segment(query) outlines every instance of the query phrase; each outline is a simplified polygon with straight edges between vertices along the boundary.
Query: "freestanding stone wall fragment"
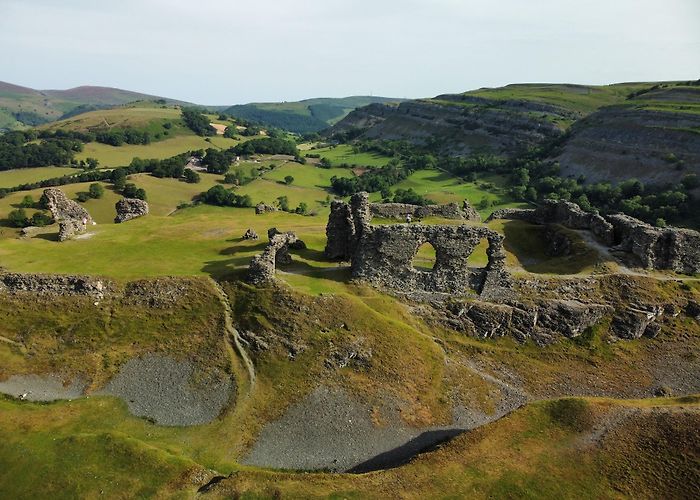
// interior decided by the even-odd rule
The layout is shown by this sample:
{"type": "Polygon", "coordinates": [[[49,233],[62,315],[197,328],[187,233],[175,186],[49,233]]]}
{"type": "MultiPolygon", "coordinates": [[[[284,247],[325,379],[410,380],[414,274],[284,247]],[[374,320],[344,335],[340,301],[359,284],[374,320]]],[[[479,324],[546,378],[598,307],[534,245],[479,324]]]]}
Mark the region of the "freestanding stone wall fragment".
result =
{"type": "Polygon", "coordinates": [[[67,198],[65,194],[59,189],[55,188],[49,188],[44,190],[43,194],[47,207],[51,213],[55,221],[59,223],[59,241],[64,241],[86,230],[88,224],[93,224],[92,218],[86,210],[76,202],[67,198]]]}
{"type": "Polygon", "coordinates": [[[281,233],[274,228],[268,231],[270,238],[269,243],[262,253],[254,257],[249,266],[247,280],[250,283],[258,285],[268,283],[274,280],[275,275],[275,271],[277,264],[286,264],[291,263],[291,257],[289,254],[289,245],[294,243],[298,240],[296,236],[293,232],[281,233]]]}
{"type": "Polygon", "coordinates": [[[121,223],[140,217],[147,215],[149,212],[149,206],[147,202],[139,199],[123,198],[116,203],[115,207],[117,214],[115,218],[115,223],[121,223]]]}

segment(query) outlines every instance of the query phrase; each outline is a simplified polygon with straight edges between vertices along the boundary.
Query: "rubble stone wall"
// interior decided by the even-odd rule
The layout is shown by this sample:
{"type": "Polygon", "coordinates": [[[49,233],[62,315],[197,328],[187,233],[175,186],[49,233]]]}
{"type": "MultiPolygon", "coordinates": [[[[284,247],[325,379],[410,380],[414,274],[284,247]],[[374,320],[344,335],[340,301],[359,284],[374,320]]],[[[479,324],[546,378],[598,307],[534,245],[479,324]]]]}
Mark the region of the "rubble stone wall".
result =
{"type": "Polygon", "coordinates": [[[367,193],[358,193],[351,198],[350,204],[337,201],[332,203],[327,232],[326,256],[330,259],[351,261],[353,277],[399,291],[403,290],[448,293],[464,291],[468,287],[479,287],[489,279],[485,275],[492,273],[504,274],[504,263],[503,236],[487,228],[467,225],[453,226],[409,224],[378,226],[371,226],[372,210],[367,193]],[[436,264],[432,270],[425,271],[414,268],[413,260],[419,249],[425,243],[429,243],[436,249],[436,264]],[[478,244],[484,239],[488,240],[488,265],[483,269],[470,269],[468,259],[478,244]]]}
{"type": "Polygon", "coordinates": [[[644,268],[655,270],[671,270],[679,273],[692,274],[700,273],[700,233],[689,229],[671,227],[665,228],[657,228],[635,218],[622,214],[609,215],[605,217],[585,212],[576,204],[564,201],[546,200],[536,209],[507,209],[495,211],[487,220],[502,219],[524,220],[535,224],[558,224],[571,229],[588,230],[595,234],[601,242],[610,247],[630,253],[637,257],[644,268]]]}
{"type": "Polygon", "coordinates": [[[672,227],[664,228],[657,228],[629,216],[621,214],[617,214],[607,217],[614,228],[614,234],[613,243],[616,248],[633,254],[639,259],[642,266],[649,269],[670,270],[680,273],[691,274],[700,273],[700,233],[692,230],[672,227]]]}
{"type": "Polygon", "coordinates": [[[248,282],[258,285],[268,283],[274,280],[276,267],[278,263],[288,263],[292,260],[289,254],[289,245],[294,243],[298,240],[296,236],[293,232],[281,233],[275,229],[271,229],[267,234],[270,236],[269,243],[262,253],[254,257],[249,266],[247,278],[248,282]]]}

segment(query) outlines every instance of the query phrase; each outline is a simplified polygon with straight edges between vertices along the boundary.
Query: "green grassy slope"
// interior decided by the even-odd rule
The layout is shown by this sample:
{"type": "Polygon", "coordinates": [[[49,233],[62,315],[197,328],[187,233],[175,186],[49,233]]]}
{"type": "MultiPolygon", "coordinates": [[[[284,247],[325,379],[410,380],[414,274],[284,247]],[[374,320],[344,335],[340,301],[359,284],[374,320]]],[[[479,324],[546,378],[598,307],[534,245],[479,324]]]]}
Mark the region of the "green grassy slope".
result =
{"type": "Polygon", "coordinates": [[[316,132],[324,129],[340,120],[353,110],[371,103],[397,102],[401,100],[388,98],[368,96],[356,96],[344,98],[322,98],[312,99],[296,102],[270,103],[253,103],[228,107],[224,112],[236,117],[265,125],[284,129],[298,133],[316,132]]]}
{"type": "MultiPolygon", "coordinates": [[[[152,101],[160,98],[155,96],[113,88],[87,86],[64,90],[36,90],[0,81],[0,129],[17,129],[57,120],[63,115],[79,109],[89,109],[93,107],[106,107],[120,105],[139,100],[152,101]]],[[[171,103],[181,102],[167,99],[171,103]]]]}

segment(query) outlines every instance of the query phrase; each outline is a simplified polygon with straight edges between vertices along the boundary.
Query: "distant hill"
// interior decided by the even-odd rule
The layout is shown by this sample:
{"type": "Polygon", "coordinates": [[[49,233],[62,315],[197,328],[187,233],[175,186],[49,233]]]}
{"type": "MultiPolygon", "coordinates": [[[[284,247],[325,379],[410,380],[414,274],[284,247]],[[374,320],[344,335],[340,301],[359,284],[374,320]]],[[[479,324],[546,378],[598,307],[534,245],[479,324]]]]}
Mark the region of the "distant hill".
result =
{"type": "Polygon", "coordinates": [[[84,112],[120,105],[139,100],[151,100],[164,99],[169,103],[182,103],[179,101],[146,94],[108,87],[84,86],[66,90],[37,90],[0,81],[0,130],[11,130],[35,126],[65,118],[84,112]]]}
{"type": "Polygon", "coordinates": [[[560,163],[562,175],[594,181],[610,180],[616,182],[633,177],[652,184],[674,183],[687,173],[700,173],[700,82],[649,82],[593,86],[562,84],[520,84],[438,96],[434,98],[406,101],[396,105],[374,104],[355,110],[328,131],[328,136],[389,140],[405,140],[418,145],[429,145],[444,153],[461,156],[480,154],[510,157],[557,138],[565,139],[552,158],[560,163]]]}
{"type": "Polygon", "coordinates": [[[228,107],[223,112],[232,116],[267,126],[280,128],[297,133],[307,133],[321,131],[338,122],[355,109],[375,103],[399,103],[402,99],[368,96],[355,96],[343,98],[319,98],[293,102],[267,103],[253,103],[228,107]]]}

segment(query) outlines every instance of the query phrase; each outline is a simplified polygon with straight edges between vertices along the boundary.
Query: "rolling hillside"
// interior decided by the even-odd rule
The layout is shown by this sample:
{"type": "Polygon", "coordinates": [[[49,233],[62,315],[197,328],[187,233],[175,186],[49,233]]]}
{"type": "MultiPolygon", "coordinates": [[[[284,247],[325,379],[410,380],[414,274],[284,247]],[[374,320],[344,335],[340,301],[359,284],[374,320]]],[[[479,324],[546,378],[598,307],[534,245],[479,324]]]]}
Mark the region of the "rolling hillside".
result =
{"type": "MultiPolygon", "coordinates": [[[[84,112],[112,106],[120,105],[139,100],[157,100],[161,97],[108,87],[84,86],[66,90],[37,90],[8,83],[0,82],[0,130],[9,130],[20,129],[43,124],[84,112]]],[[[179,103],[180,101],[165,99],[169,103],[179,103]]]]}
{"type": "Polygon", "coordinates": [[[268,103],[255,103],[232,106],[224,110],[225,114],[260,124],[284,129],[298,133],[318,132],[338,122],[355,109],[375,103],[387,104],[400,102],[400,99],[368,96],[357,96],[344,98],[322,98],[312,99],[296,102],[268,103]]]}

